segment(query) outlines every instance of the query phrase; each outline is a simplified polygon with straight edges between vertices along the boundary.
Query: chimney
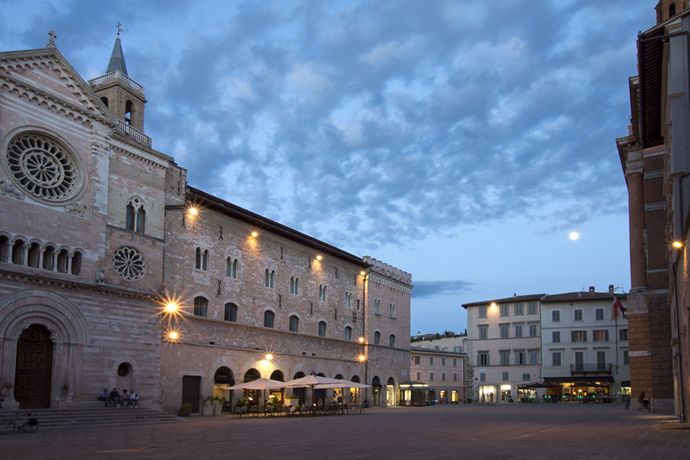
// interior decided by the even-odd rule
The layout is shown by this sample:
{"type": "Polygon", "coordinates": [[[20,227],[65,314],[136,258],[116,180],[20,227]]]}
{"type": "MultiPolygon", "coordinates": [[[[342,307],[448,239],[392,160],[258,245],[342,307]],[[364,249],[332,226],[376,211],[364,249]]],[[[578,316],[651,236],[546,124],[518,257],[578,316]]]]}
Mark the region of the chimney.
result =
{"type": "Polygon", "coordinates": [[[595,291],[595,287],[590,285],[589,290],[590,295],[594,295],[595,291]]]}
{"type": "Polygon", "coordinates": [[[609,285],[609,294],[613,294],[614,292],[614,285],[609,285]]]}

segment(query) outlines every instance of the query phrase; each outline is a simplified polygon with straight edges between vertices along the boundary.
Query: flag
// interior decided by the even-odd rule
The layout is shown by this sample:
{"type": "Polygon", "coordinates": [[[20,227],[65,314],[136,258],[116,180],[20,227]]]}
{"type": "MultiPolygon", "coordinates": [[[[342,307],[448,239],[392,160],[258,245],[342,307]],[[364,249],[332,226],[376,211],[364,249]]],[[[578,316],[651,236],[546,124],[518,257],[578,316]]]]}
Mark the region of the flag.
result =
{"type": "Polygon", "coordinates": [[[612,317],[613,321],[618,319],[618,315],[619,309],[625,319],[626,308],[623,305],[617,298],[618,297],[614,296],[613,301],[613,306],[612,317]]]}

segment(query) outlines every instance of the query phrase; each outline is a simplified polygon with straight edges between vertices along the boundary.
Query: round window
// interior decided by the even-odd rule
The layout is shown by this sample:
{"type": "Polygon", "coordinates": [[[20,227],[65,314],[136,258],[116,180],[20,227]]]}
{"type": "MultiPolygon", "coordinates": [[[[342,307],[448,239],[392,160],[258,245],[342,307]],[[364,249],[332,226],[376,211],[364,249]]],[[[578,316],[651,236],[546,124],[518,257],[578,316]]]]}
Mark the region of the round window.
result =
{"type": "Polygon", "coordinates": [[[118,372],[118,376],[122,377],[126,377],[131,371],[131,366],[127,363],[121,363],[118,367],[117,374],[118,372]]]}
{"type": "Polygon", "coordinates": [[[35,198],[50,203],[57,203],[67,201],[76,195],[81,187],[81,178],[75,157],[65,146],[58,142],[40,134],[33,133],[16,136],[8,145],[5,157],[5,162],[12,178],[22,189],[35,198]]]}
{"type": "Polygon", "coordinates": [[[121,247],[113,254],[113,266],[118,274],[123,278],[127,280],[138,280],[145,274],[145,264],[143,256],[133,248],[129,247],[121,247]]]}

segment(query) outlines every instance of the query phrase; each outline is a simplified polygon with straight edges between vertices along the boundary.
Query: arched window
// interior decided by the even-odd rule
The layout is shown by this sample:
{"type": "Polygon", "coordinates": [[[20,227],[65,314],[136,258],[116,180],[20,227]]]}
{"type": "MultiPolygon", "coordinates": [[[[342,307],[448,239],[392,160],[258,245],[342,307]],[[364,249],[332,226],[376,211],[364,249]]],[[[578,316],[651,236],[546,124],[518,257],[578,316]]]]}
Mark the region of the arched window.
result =
{"type": "Polygon", "coordinates": [[[349,326],[347,326],[346,325],[344,333],[345,332],[344,336],[345,340],[350,341],[352,340],[352,328],[349,326]]]}
{"type": "Polygon", "coordinates": [[[299,293],[299,279],[300,278],[292,276],[290,282],[290,293],[293,294],[298,295],[299,293]]]}
{"type": "Polygon", "coordinates": [[[63,249],[58,253],[57,260],[57,271],[63,273],[68,273],[69,258],[69,254],[67,249],[63,249]]]}
{"type": "Polygon", "coordinates": [[[145,233],[145,220],[146,214],[143,201],[137,197],[133,197],[128,202],[126,209],[126,229],[138,233],[145,233]]]}
{"type": "Polygon", "coordinates": [[[28,255],[28,267],[39,268],[40,260],[40,245],[37,243],[32,243],[29,248],[28,255]]]}
{"type": "Polygon", "coordinates": [[[676,6],[675,4],[671,4],[669,7],[669,18],[675,15],[676,15],[676,6]]]}
{"type": "Polygon", "coordinates": [[[391,347],[395,347],[395,335],[391,334],[389,340],[389,346],[391,347]]]}
{"type": "Polygon", "coordinates": [[[275,327],[274,326],[274,322],[275,316],[274,312],[270,311],[271,310],[266,310],[264,313],[264,327],[271,328],[275,327]]]}
{"type": "Polygon", "coordinates": [[[200,270],[207,271],[208,267],[208,259],[209,255],[208,250],[203,250],[197,246],[195,256],[195,268],[200,270]]]}
{"type": "Polygon", "coordinates": [[[25,249],[25,244],[23,240],[17,240],[14,244],[12,250],[12,263],[18,265],[24,265],[25,249]]]}
{"type": "Polygon", "coordinates": [[[323,285],[319,285],[319,301],[321,301],[325,302],[327,299],[327,286],[323,285]]]}
{"type": "Polygon", "coordinates": [[[134,105],[132,101],[131,100],[127,100],[125,105],[125,109],[124,120],[127,125],[130,125],[131,123],[132,114],[134,110],[134,105]]]}
{"type": "Polygon", "coordinates": [[[10,245],[8,236],[0,235],[0,262],[7,262],[9,258],[10,252],[10,245]]]}
{"type": "Polygon", "coordinates": [[[232,303],[226,303],[225,305],[224,320],[227,321],[236,322],[237,320],[237,314],[238,308],[236,304],[232,303]]]}
{"type": "Polygon", "coordinates": [[[318,324],[318,336],[322,337],[326,337],[326,328],[327,326],[325,321],[320,321],[318,324]]]}
{"type": "Polygon", "coordinates": [[[296,315],[292,315],[289,319],[289,331],[294,332],[299,332],[299,319],[296,315]]]}
{"type": "Polygon", "coordinates": [[[374,313],[378,315],[379,313],[380,315],[380,301],[379,299],[375,299],[374,302],[374,313]]]}
{"type": "Polygon", "coordinates": [[[266,269],[265,272],[265,287],[272,288],[274,288],[274,284],[275,272],[274,270],[266,269]]]}
{"type": "Polygon", "coordinates": [[[82,264],[82,253],[78,251],[76,251],[73,256],[72,258],[71,267],[71,273],[74,275],[79,275],[81,274],[82,264]]]}
{"type": "Polygon", "coordinates": [[[194,299],[193,315],[207,318],[208,300],[203,297],[199,296],[194,299]]]}
{"type": "Polygon", "coordinates": [[[382,334],[378,331],[376,331],[374,335],[374,344],[379,345],[380,345],[381,335],[382,334]]]}
{"type": "Polygon", "coordinates": [[[108,98],[106,97],[101,97],[100,99],[103,104],[107,107],[108,107],[109,103],[108,98]]]}
{"type": "Polygon", "coordinates": [[[392,302],[389,307],[389,314],[390,318],[395,318],[395,306],[392,302]]]}
{"type": "Polygon", "coordinates": [[[47,246],[44,251],[43,256],[43,261],[42,268],[45,270],[53,271],[55,266],[55,249],[51,246],[47,246]]]}
{"type": "Polygon", "coordinates": [[[238,260],[231,257],[228,257],[226,261],[226,276],[229,277],[236,279],[237,277],[237,270],[238,260]]]}

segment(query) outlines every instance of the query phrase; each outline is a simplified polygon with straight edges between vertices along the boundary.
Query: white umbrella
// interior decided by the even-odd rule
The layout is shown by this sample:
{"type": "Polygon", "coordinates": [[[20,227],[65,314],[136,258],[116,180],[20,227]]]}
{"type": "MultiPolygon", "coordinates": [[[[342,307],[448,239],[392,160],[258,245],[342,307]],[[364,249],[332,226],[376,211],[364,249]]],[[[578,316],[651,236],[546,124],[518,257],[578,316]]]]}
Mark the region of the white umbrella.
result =
{"type": "Polygon", "coordinates": [[[309,375],[304,377],[292,380],[285,382],[285,387],[291,388],[300,387],[310,387],[314,388],[316,385],[325,384],[337,384],[345,381],[336,379],[328,378],[315,375],[309,375]]]}
{"type": "Polygon", "coordinates": [[[286,386],[286,382],[283,382],[265,378],[260,378],[258,379],[229,387],[221,388],[224,390],[240,390],[244,389],[249,390],[265,390],[285,388],[286,386]]]}

